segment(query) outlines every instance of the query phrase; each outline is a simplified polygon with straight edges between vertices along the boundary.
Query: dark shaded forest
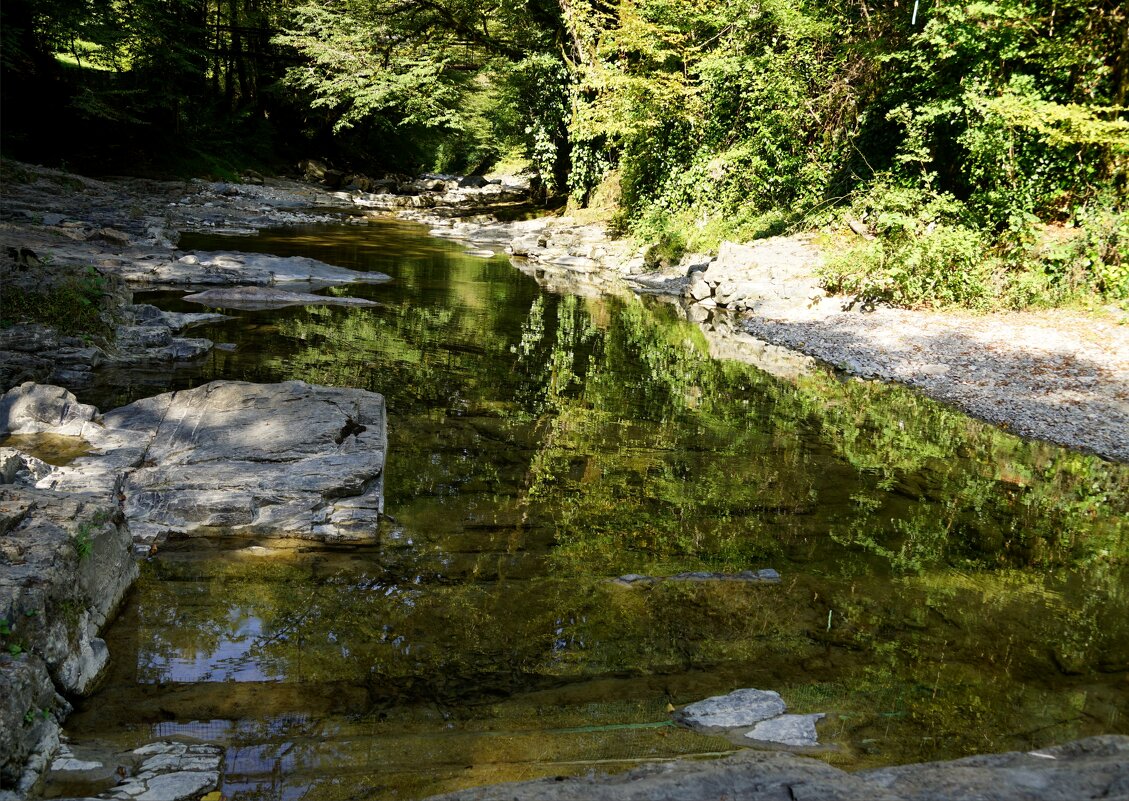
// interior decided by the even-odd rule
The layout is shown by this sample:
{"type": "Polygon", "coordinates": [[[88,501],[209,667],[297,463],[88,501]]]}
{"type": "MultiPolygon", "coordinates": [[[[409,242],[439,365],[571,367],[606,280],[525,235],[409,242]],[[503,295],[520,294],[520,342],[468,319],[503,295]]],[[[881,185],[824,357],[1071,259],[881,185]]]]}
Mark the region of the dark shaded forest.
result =
{"type": "Polygon", "coordinates": [[[1116,0],[1006,0],[968,3],[777,0],[508,0],[486,5],[460,0],[6,0],[2,10],[3,154],[89,172],[233,176],[245,169],[286,172],[302,157],[317,157],[351,171],[384,172],[535,170],[549,191],[654,247],[661,261],[674,261],[684,250],[711,250],[721,241],[848,225],[861,236],[835,251],[824,280],[833,287],[905,305],[1027,308],[1075,303],[1129,303],[1129,109],[1129,12],[1116,0]]]}

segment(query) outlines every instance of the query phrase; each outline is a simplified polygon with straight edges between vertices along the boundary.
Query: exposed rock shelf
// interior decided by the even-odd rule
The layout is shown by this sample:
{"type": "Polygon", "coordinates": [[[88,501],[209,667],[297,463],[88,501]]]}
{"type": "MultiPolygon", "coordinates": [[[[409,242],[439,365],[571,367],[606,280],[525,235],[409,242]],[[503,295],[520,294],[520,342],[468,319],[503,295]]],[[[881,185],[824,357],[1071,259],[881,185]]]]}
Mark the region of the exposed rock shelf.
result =
{"type": "Polygon", "coordinates": [[[383,469],[387,443],[384,397],[363,390],[326,388],[293,381],[270,386],[226,381],[145,399],[101,415],[60,388],[26,384],[8,391],[0,401],[0,434],[48,433],[81,437],[91,444],[93,453],[34,477],[35,488],[65,493],[89,493],[121,507],[137,543],[148,546],[169,537],[214,534],[300,538],[324,541],[352,541],[372,538],[382,509],[383,469]]]}
{"type": "MultiPolygon", "coordinates": [[[[58,742],[59,723],[70,709],[60,692],[74,697],[90,692],[109,659],[105,644],[98,636],[137,575],[138,567],[130,556],[130,533],[120,512],[108,497],[89,494],[65,494],[0,484],[0,674],[0,787],[26,791],[37,779],[47,756],[58,742]]],[[[0,467],[5,474],[14,474],[19,453],[0,447],[0,467]]]]}
{"type": "Polygon", "coordinates": [[[747,751],[715,761],[690,760],[649,765],[615,776],[567,777],[473,789],[434,797],[430,801],[662,801],[732,798],[747,801],[859,801],[940,801],[944,799],[977,799],[981,801],[1047,801],[1054,799],[1077,801],[1124,797],[1128,789],[1126,767],[1129,762],[1129,737],[1108,734],[1034,752],[976,756],[952,761],[916,764],[849,773],[815,759],[783,753],[747,751]]]}
{"type": "MultiPolygon", "coordinates": [[[[362,390],[327,388],[294,381],[269,386],[226,381],[152,397],[102,415],[63,388],[25,383],[0,397],[0,435],[51,435],[84,439],[90,452],[58,467],[12,447],[0,447],[0,700],[0,799],[6,789],[21,795],[34,785],[59,741],[59,724],[70,708],[60,693],[80,697],[93,689],[109,657],[98,635],[139,573],[130,549],[145,553],[168,536],[223,535],[297,538],[333,542],[373,540],[383,505],[383,471],[387,445],[384,397],[362,390]]],[[[165,799],[172,786],[214,787],[217,773],[201,785],[182,765],[176,778],[151,775],[135,787],[140,797],[165,799]]]]}

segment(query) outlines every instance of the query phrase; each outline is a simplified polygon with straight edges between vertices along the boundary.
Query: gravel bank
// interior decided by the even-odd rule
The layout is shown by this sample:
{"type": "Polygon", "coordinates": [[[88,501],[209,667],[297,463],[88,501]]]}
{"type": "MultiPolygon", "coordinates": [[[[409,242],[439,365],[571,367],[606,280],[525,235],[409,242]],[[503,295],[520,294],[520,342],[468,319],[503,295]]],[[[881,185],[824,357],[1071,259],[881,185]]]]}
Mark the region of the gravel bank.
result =
{"type": "MultiPolygon", "coordinates": [[[[1122,462],[1129,462],[1129,325],[1107,318],[1066,311],[985,315],[915,311],[880,307],[870,312],[841,312],[809,320],[802,314],[748,315],[743,321],[744,330],[762,339],[802,351],[858,376],[902,383],[1025,437],[1043,439],[1122,462]]],[[[830,298],[824,304],[846,300],[830,298]]]]}

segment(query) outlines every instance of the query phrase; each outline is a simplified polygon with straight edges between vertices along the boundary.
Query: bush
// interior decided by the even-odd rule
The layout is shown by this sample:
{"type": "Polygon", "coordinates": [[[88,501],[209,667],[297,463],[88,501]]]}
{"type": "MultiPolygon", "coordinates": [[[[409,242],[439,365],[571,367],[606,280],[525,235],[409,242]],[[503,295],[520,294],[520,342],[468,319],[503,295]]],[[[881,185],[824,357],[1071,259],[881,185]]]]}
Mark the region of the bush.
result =
{"type": "Polygon", "coordinates": [[[869,300],[882,300],[899,306],[920,307],[963,306],[975,308],[989,305],[992,297],[993,271],[980,233],[966,226],[941,224],[916,237],[906,236],[878,239],[850,250],[827,265],[823,274],[824,284],[834,291],[855,294],[869,300]]]}
{"type": "Polygon", "coordinates": [[[37,322],[53,328],[65,335],[106,338],[111,334],[110,315],[105,307],[106,279],[93,267],[88,267],[83,271],[68,272],[47,288],[28,289],[10,282],[4,289],[2,310],[0,314],[0,328],[19,323],[37,322]]]}

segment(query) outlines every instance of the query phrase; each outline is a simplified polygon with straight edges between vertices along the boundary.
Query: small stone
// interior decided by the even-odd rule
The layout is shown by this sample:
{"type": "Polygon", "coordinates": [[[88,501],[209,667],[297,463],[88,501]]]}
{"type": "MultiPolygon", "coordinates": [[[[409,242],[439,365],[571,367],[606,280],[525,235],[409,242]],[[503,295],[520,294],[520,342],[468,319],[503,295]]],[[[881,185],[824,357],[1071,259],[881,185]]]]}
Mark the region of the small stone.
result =
{"type": "Polygon", "coordinates": [[[715,696],[686,706],[674,714],[676,721],[695,729],[735,728],[749,726],[785,713],[786,707],[779,694],[773,691],[764,691],[752,688],[742,688],[723,696],[715,696]]]}
{"type": "Polygon", "coordinates": [[[796,747],[813,746],[818,745],[818,736],[815,725],[817,721],[825,717],[823,712],[803,715],[791,714],[782,715],[760,722],[750,731],[745,734],[746,738],[759,741],[776,743],[796,747]]]}

